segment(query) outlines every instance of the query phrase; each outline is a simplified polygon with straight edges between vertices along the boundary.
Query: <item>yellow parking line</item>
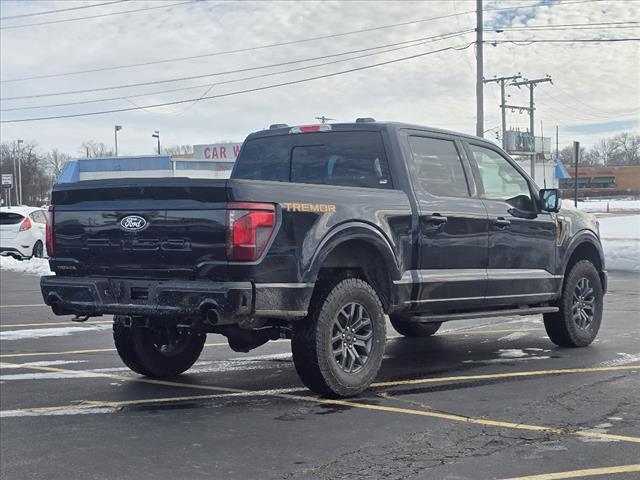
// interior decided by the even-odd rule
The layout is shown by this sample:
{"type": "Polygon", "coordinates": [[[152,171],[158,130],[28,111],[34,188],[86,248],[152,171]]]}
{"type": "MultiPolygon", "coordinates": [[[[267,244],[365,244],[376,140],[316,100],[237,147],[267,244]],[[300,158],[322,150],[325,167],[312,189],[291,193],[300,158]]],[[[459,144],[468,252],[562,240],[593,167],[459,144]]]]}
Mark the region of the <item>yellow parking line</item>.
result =
{"type": "Polygon", "coordinates": [[[576,368],[530,371],[512,372],[506,373],[488,374],[442,377],[433,377],[408,380],[392,381],[373,383],[371,386],[376,388],[423,384],[430,383],[475,380],[495,379],[519,377],[528,377],[548,375],[555,375],[577,373],[585,373],[609,371],[640,369],[640,365],[627,365],[623,366],[602,367],[584,368],[576,368]]]}
{"type": "Polygon", "coordinates": [[[504,480],[558,480],[583,477],[602,475],[624,473],[629,473],[640,472],[640,464],[634,464],[632,465],[628,465],[577,470],[571,471],[541,474],[519,477],[514,477],[504,480]]]}
{"type": "MultiPolygon", "coordinates": [[[[479,418],[468,417],[444,412],[429,411],[377,405],[346,400],[338,400],[273,392],[270,396],[287,399],[324,404],[350,407],[373,411],[414,415],[470,424],[503,428],[553,433],[558,434],[571,435],[608,440],[640,443],[640,437],[627,436],[608,434],[590,431],[573,431],[552,427],[516,423],[479,418]]],[[[99,373],[98,376],[123,381],[128,381],[199,390],[215,391],[221,393],[241,393],[250,394],[255,393],[249,390],[198,384],[192,384],[139,377],[128,377],[103,373],[99,373]]],[[[0,366],[6,366],[19,367],[41,371],[85,374],[89,371],[67,369],[26,364],[0,363],[0,366]]]]}

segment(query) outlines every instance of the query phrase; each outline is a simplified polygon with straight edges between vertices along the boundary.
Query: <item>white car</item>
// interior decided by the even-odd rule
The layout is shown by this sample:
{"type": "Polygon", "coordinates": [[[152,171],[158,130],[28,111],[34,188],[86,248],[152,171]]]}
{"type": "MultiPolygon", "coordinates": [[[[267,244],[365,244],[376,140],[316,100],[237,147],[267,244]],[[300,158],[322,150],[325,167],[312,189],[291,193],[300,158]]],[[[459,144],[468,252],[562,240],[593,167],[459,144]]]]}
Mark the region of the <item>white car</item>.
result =
{"type": "Polygon", "coordinates": [[[46,227],[48,216],[46,211],[40,208],[24,206],[17,206],[15,207],[0,207],[0,255],[9,255],[19,259],[24,259],[33,257],[40,258],[44,257],[46,253],[46,227]]]}

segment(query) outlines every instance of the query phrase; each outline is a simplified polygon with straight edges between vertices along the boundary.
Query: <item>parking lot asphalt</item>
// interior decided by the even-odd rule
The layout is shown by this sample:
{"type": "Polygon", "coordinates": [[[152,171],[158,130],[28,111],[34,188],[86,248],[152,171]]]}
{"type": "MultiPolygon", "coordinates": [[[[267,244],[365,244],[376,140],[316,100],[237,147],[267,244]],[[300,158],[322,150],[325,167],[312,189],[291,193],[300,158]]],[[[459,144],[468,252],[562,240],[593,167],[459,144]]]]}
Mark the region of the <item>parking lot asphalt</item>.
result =
{"type": "Polygon", "coordinates": [[[640,275],[612,271],[601,333],[592,346],[581,349],[558,349],[548,340],[539,316],[500,318],[448,323],[431,339],[400,338],[389,325],[386,355],[376,384],[362,396],[342,401],[321,399],[304,389],[294,370],[288,341],[272,342],[247,354],[232,353],[222,336],[210,335],[200,361],[184,376],[158,381],[138,376],[122,365],[112,345],[110,317],[99,317],[83,324],[71,323],[68,317],[56,317],[42,304],[37,277],[4,271],[0,273],[0,477],[4,479],[419,479],[473,479],[640,478],[640,275]]]}

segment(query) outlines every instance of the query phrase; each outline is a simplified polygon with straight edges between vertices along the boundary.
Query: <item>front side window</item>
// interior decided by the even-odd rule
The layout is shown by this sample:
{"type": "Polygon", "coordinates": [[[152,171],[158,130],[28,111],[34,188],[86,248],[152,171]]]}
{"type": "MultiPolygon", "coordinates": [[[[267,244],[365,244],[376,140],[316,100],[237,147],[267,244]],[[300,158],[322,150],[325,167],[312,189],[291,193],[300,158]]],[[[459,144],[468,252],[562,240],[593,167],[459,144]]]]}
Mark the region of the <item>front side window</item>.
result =
{"type": "Polygon", "coordinates": [[[414,186],[420,191],[429,193],[436,196],[453,197],[469,197],[470,193],[461,160],[454,142],[449,140],[415,136],[410,136],[409,141],[412,150],[413,164],[413,176],[414,186]]]}
{"type": "Polygon", "coordinates": [[[503,201],[517,208],[524,210],[534,210],[534,204],[532,200],[529,185],[524,176],[505,158],[493,150],[475,145],[468,145],[477,164],[483,188],[482,198],[490,200],[503,201]]]}

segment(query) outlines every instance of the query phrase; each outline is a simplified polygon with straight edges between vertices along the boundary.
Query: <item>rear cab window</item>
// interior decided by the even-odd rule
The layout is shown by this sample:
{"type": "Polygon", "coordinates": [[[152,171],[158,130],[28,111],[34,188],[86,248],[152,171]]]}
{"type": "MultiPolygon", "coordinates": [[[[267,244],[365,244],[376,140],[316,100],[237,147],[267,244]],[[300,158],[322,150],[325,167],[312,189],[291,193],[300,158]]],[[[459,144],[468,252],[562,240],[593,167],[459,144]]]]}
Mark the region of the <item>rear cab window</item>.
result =
{"type": "Polygon", "coordinates": [[[393,188],[386,155],[380,131],[333,131],[326,132],[281,135],[247,140],[239,157],[232,175],[234,179],[266,180],[299,183],[388,189],[393,188]]]}

